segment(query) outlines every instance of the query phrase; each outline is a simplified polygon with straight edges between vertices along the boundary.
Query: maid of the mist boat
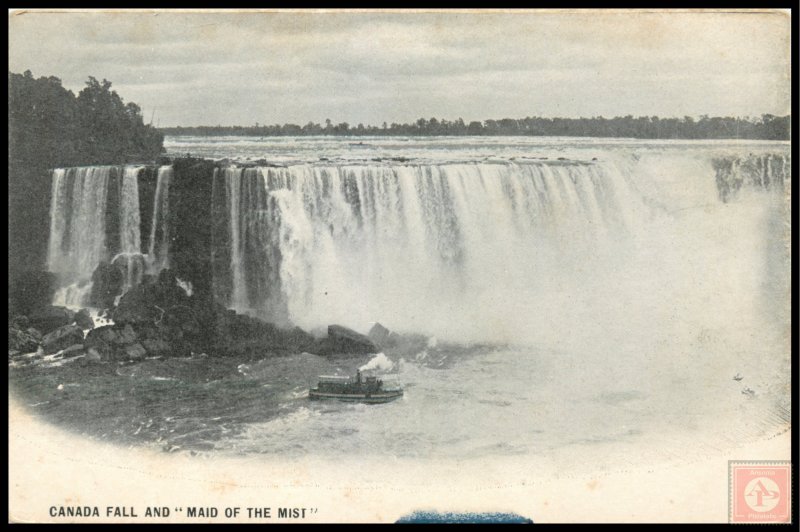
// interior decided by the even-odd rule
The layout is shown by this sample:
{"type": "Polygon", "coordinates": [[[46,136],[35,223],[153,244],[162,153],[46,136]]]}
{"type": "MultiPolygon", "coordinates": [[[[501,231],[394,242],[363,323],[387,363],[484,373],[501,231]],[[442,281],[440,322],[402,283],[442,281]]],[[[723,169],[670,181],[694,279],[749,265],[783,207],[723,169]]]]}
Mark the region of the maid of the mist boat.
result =
{"type": "Polygon", "coordinates": [[[368,376],[362,379],[361,371],[357,370],[355,378],[347,376],[320,376],[317,387],[313,388],[309,391],[309,398],[313,400],[326,399],[333,399],[350,402],[359,402],[372,404],[388,402],[403,396],[403,392],[401,388],[385,389],[383,381],[374,376],[368,376]]]}

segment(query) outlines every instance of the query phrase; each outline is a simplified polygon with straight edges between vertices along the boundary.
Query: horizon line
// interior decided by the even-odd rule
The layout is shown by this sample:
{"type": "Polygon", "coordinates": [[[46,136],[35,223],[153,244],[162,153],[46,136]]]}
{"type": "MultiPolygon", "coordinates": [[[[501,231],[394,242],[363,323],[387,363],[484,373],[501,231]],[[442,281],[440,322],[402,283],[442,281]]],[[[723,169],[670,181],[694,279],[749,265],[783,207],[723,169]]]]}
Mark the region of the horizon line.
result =
{"type": "MultiPolygon", "coordinates": [[[[791,113],[781,115],[763,112],[756,115],[713,115],[708,114],[672,116],[648,115],[641,114],[635,115],[631,114],[608,116],[601,115],[587,116],[556,116],[532,115],[516,118],[507,117],[499,118],[488,118],[481,120],[466,120],[461,117],[454,119],[449,119],[438,117],[420,117],[410,122],[386,122],[390,128],[392,124],[399,125],[415,125],[418,120],[423,119],[429,122],[433,118],[440,122],[445,119],[449,124],[461,120],[468,125],[473,122],[484,123],[490,121],[538,119],[554,120],[558,119],[565,120],[592,120],[603,119],[607,120],[622,119],[630,117],[634,119],[647,118],[656,118],[660,120],[682,120],[688,117],[696,120],[705,117],[709,119],[722,118],[730,118],[747,121],[761,119],[766,116],[777,118],[791,118],[791,113]]],[[[274,122],[266,123],[256,122],[252,124],[208,124],[159,126],[155,129],[196,128],[246,128],[294,125],[302,127],[310,123],[316,125],[322,125],[326,122],[309,120],[302,122],[274,122]]],[[[359,123],[365,128],[375,128],[382,129],[382,125],[366,124],[362,122],[338,121],[331,120],[332,125],[346,124],[350,127],[357,127],[359,123]]]]}

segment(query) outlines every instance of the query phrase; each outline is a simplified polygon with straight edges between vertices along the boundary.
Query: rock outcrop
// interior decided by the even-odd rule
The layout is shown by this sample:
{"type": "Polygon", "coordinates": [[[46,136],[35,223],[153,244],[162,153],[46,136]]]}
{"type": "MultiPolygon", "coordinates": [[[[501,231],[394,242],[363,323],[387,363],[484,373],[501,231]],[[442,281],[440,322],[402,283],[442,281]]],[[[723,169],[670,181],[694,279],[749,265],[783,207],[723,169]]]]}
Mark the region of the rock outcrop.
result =
{"type": "Polygon", "coordinates": [[[219,309],[216,318],[216,333],[212,352],[230,356],[244,356],[280,352],[302,352],[314,344],[314,338],[300,328],[288,329],[282,329],[273,324],[246,315],[238,314],[232,310],[219,309]]]}
{"type": "Polygon", "coordinates": [[[101,262],[92,274],[92,287],[90,295],[90,305],[102,308],[108,308],[114,305],[116,297],[121,294],[124,280],[122,271],[117,267],[107,262],[101,262]]]}
{"type": "Polygon", "coordinates": [[[31,326],[45,334],[55,330],[63,326],[68,325],[74,322],[75,316],[74,312],[64,307],[50,306],[44,306],[32,311],[28,316],[29,321],[31,326]]]}
{"type": "Polygon", "coordinates": [[[370,330],[367,337],[377,345],[381,347],[385,346],[391,335],[391,331],[379,323],[377,321],[370,330]]]}
{"type": "Polygon", "coordinates": [[[37,330],[32,328],[24,329],[19,328],[14,324],[10,324],[8,331],[8,346],[9,352],[28,353],[37,351],[41,340],[41,335],[37,330]]]}
{"type": "Polygon", "coordinates": [[[316,351],[328,354],[377,352],[377,348],[367,337],[340,326],[330,326],[326,340],[320,342],[300,328],[286,328],[226,309],[205,292],[190,292],[181,287],[172,271],[163,269],[157,277],[145,276],[140,284],[131,288],[114,304],[117,281],[113,265],[105,264],[97,267],[94,277],[99,286],[93,287],[93,301],[109,305],[103,315],[112,320],[114,324],[95,326],[89,311],[84,309],[76,313],[61,307],[47,306],[32,313],[30,319],[21,316],[9,322],[9,352],[22,353],[35,351],[41,346],[47,355],[66,349],[76,355],[83,354],[88,362],[119,361],[135,361],[150,357],[181,357],[203,352],[216,356],[259,356],[316,351]],[[33,324],[49,333],[43,339],[36,329],[27,330],[33,324]],[[83,330],[89,330],[84,339],[83,330]]]}
{"type": "Polygon", "coordinates": [[[75,325],[65,325],[45,335],[42,339],[41,344],[45,354],[52,354],[76,344],[82,344],[84,340],[83,332],[81,328],[75,325]]]}
{"type": "Polygon", "coordinates": [[[75,324],[85,330],[87,329],[91,329],[94,327],[94,323],[88,310],[86,309],[82,309],[75,314],[74,318],[75,324]]]}
{"type": "Polygon", "coordinates": [[[146,350],[141,343],[135,342],[137,343],[130,344],[124,347],[124,355],[127,360],[143,360],[147,354],[146,350]]]}
{"type": "Polygon", "coordinates": [[[87,352],[95,354],[103,360],[129,360],[132,353],[136,357],[143,358],[144,355],[139,356],[143,348],[139,342],[138,335],[130,324],[123,325],[113,325],[98,327],[89,332],[84,343],[84,347],[87,352]]]}
{"type": "Polygon", "coordinates": [[[376,322],[371,329],[367,336],[382,350],[389,351],[396,355],[406,356],[416,354],[427,347],[430,339],[426,336],[417,334],[400,334],[389,330],[381,324],[376,322]]]}
{"type": "Polygon", "coordinates": [[[308,350],[312,353],[327,356],[333,355],[356,354],[372,354],[380,351],[377,345],[365,335],[356,332],[351,329],[338,325],[329,325],[327,337],[317,341],[308,350]]]}
{"type": "Polygon", "coordinates": [[[118,324],[127,324],[158,323],[176,306],[189,307],[189,297],[183,289],[178,286],[174,275],[169,269],[161,271],[156,281],[146,281],[139,285],[134,287],[123,295],[111,316],[114,322],[118,324]]]}
{"type": "Polygon", "coordinates": [[[367,336],[371,340],[382,350],[390,348],[394,348],[408,343],[419,344],[424,344],[428,340],[420,335],[402,335],[390,330],[381,324],[376,322],[370,330],[367,336]]]}

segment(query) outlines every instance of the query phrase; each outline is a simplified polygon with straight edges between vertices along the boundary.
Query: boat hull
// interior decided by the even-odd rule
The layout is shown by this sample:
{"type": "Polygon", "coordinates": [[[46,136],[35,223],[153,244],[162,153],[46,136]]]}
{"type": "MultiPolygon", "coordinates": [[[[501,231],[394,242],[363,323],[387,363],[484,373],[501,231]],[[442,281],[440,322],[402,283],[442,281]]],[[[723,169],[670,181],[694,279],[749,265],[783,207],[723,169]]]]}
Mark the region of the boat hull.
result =
{"type": "Polygon", "coordinates": [[[337,400],[345,402],[351,402],[373,404],[387,403],[403,396],[403,390],[385,391],[366,394],[348,394],[328,392],[321,392],[313,389],[309,391],[309,398],[313,400],[337,400]]]}

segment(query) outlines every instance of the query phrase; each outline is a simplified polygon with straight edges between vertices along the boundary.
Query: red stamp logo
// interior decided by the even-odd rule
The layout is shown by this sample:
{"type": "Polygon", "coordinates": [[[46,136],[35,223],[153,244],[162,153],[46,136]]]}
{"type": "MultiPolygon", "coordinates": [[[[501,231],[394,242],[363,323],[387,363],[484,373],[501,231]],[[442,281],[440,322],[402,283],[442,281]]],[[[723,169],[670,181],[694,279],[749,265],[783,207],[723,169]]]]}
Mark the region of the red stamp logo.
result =
{"type": "Polygon", "coordinates": [[[791,519],[791,505],[792,501],[791,484],[791,466],[790,462],[766,461],[729,461],[729,484],[730,496],[729,501],[730,523],[789,523],[791,519]]]}

